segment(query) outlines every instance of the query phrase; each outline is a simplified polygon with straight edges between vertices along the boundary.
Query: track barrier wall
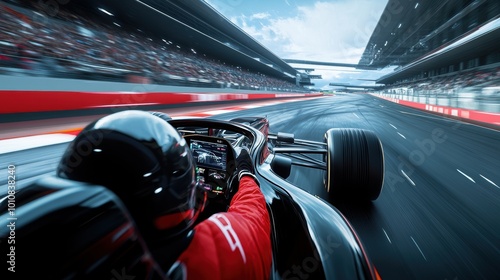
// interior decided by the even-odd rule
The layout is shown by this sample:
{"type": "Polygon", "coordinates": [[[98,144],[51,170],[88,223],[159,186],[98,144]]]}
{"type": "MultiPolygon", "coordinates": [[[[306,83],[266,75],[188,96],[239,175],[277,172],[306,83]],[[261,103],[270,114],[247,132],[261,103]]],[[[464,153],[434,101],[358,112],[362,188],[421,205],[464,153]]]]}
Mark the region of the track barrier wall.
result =
{"type": "Polygon", "coordinates": [[[467,109],[436,105],[427,104],[404,100],[388,97],[378,94],[371,94],[374,96],[396,103],[406,106],[422,110],[440,114],[446,116],[468,120],[500,126],[500,113],[493,113],[467,109]]]}
{"type": "Polygon", "coordinates": [[[318,93],[311,94],[297,93],[192,93],[160,92],[95,92],[73,91],[42,91],[20,90],[4,90],[0,92],[0,114],[32,113],[37,112],[64,111],[119,107],[130,106],[171,105],[177,104],[192,103],[223,101],[233,101],[286,98],[310,97],[323,95],[318,93]]]}

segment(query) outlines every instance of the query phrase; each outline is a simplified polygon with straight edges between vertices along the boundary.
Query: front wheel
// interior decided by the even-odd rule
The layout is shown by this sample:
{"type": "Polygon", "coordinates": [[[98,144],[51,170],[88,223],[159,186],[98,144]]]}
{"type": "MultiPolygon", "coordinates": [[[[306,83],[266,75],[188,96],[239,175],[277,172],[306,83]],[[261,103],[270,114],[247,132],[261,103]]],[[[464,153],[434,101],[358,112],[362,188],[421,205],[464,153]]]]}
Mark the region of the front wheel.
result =
{"type": "Polygon", "coordinates": [[[350,128],[332,128],[325,133],[325,141],[327,144],[327,152],[325,160],[327,165],[325,180],[325,187],[329,195],[330,199],[346,199],[373,200],[377,199],[382,189],[384,177],[384,160],[382,144],[378,137],[372,131],[350,128]]]}

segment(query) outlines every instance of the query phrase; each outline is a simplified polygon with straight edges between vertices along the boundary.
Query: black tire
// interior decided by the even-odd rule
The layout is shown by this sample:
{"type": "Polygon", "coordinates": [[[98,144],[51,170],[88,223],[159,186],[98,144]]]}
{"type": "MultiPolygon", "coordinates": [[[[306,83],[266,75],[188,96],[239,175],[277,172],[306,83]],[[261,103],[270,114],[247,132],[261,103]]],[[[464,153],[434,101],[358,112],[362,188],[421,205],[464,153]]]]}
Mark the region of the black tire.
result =
{"type": "Polygon", "coordinates": [[[351,128],[329,129],[325,134],[325,140],[328,149],[325,161],[327,165],[327,169],[325,177],[325,187],[331,200],[355,199],[364,201],[377,199],[381,192],[384,179],[384,160],[382,144],[378,137],[371,131],[351,128]]]}

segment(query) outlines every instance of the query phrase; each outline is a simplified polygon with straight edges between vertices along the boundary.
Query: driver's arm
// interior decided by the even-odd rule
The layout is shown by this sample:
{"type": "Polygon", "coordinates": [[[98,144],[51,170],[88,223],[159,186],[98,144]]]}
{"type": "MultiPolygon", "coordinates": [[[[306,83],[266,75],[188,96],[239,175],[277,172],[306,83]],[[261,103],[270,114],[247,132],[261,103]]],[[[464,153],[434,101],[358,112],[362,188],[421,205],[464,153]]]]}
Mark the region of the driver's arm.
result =
{"type": "Polygon", "coordinates": [[[258,185],[253,177],[245,175],[241,177],[238,190],[232,198],[228,212],[231,213],[236,213],[252,220],[256,219],[254,222],[261,224],[262,228],[266,230],[266,232],[270,232],[270,220],[266,205],[265,199],[258,185]]]}
{"type": "Polygon", "coordinates": [[[271,272],[272,257],[271,236],[271,229],[270,218],[266,203],[265,198],[259,186],[252,176],[245,175],[241,177],[238,190],[232,198],[227,214],[231,221],[239,221],[240,227],[233,225],[243,247],[247,255],[247,266],[253,266],[252,276],[246,278],[259,279],[264,279],[268,278],[271,272]]]}
{"type": "Polygon", "coordinates": [[[270,221],[269,214],[267,210],[265,198],[261,191],[257,177],[255,175],[255,171],[253,162],[247,149],[242,149],[236,159],[236,171],[239,182],[238,190],[234,195],[230,203],[228,213],[232,213],[240,215],[251,222],[253,226],[259,226],[266,232],[270,234],[270,221]]]}

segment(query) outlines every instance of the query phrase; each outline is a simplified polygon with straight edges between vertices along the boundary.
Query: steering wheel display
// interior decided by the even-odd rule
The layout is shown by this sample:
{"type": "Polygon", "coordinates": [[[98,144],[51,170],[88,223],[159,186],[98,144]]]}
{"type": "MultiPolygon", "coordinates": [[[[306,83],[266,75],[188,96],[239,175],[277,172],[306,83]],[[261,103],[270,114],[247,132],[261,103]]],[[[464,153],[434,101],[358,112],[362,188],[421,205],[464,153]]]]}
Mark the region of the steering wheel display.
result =
{"type": "Polygon", "coordinates": [[[197,166],[196,171],[197,180],[202,187],[209,192],[216,195],[224,195],[227,191],[230,177],[234,170],[234,168],[228,164],[234,160],[234,152],[230,143],[226,140],[222,138],[196,135],[190,135],[185,137],[186,141],[188,142],[197,166]]]}
{"type": "Polygon", "coordinates": [[[227,165],[227,155],[228,147],[226,144],[209,142],[198,140],[193,139],[190,143],[190,147],[194,157],[198,165],[204,167],[211,168],[223,171],[226,171],[227,165]]]}

